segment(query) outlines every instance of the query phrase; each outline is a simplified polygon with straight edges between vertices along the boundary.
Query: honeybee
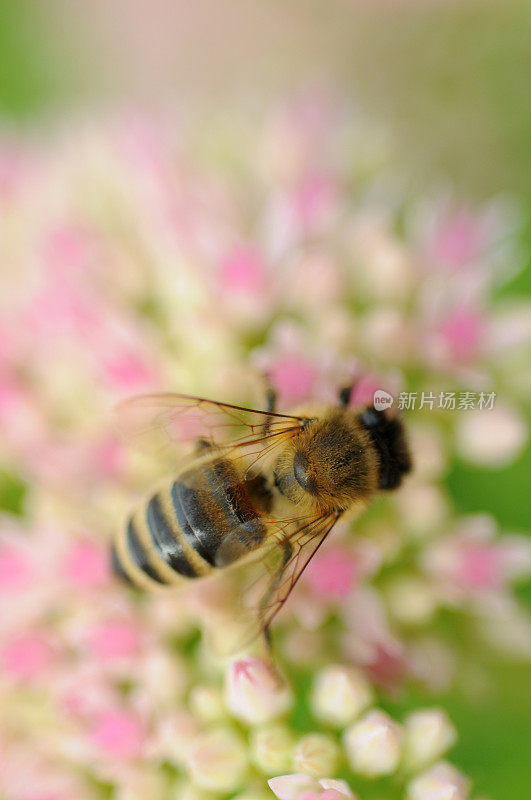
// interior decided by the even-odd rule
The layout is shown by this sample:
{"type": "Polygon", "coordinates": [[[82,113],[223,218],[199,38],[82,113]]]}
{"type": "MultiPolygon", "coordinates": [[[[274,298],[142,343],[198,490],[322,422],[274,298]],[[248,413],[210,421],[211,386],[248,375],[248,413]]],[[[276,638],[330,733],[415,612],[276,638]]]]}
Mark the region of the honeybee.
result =
{"type": "Polygon", "coordinates": [[[112,560],[115,572],[129,583],[147,590],[173,589],[235,565],[252,561],[262,579],[260,592],[251,610],[254,621],[251,638],[261,632],[267,640],[270,623],[288,598],[297,581],[338,520],[356,516],[380,490],[395,490],[412,467],[403,423],[397,415],[368,406],[351,408],[349,404],[352,387],[340,390],[337,406],[298,409],[292,414],[277,413],[275,391],[268,390],[266,410],[257,410],[181,394],[144,395],[127,400],[118,407],[118,421],[126,433],[158,440],[154,450],[159,457],[169,454],[177,466],[178,446],[195,440],[192,461],[182,467],[131,514],[112,542],[112,560]]]}

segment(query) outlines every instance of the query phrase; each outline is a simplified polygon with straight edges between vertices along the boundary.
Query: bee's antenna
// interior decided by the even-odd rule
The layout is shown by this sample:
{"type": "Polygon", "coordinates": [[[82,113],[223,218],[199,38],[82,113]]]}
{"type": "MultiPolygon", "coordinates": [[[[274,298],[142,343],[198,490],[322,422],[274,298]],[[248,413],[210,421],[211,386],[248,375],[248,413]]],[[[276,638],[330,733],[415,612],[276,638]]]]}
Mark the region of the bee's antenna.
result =
{"type": "Polygon", "coordinates": [[[345,385],[338,390],[338,396],[339,404],[346,409],[349,405],[352,397],[356,388],[359,384],[362,376],[359,373],[350,383],[345,385]]]}

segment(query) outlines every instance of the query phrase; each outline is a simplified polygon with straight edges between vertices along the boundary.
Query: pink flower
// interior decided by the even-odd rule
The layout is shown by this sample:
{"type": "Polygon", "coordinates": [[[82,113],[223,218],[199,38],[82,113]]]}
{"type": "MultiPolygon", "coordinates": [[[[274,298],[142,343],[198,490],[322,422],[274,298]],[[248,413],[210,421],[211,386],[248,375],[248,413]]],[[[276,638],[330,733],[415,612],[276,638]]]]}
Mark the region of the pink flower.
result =
{"type": "Polygon", "coordinates": [[[250,247],[239,247],[230,252],[221,260],[221,279],[223,288],[233,292],[254,295],[264,291],[266,287],[266,273],[262,258],[258,252],[250,247]]]}
{"type": "Polygon", "coordinates": [[[311,395],[313,385],[316,378],[316,372],[311,362],[295,356],[287,355],[275,362],[270,371],[270,377],[272,382],[278,389],[286,403],[296,403],[311,395]]]}
{"type": "Polygon", "coordinates": [[[488,516],[479,515],[465,519],[459,530],[435,542],[423,554],[423,564],[428,574],[438,582],[440,590],[449,597],[475,596],[479,594],[497,592],[506,586],[511,579],[527,572],[531,564],[531,548],[523,536],[496,540],[494,523],[488,516]]]}
{"type": "Polygon", "coordinates": [[[336,209],[337,193],[337,188],[328,175],[314,173],[304,176],[297,187],[294,199],[294,208],[295,216],[304,234],[315,234],[320,232],[329,225],[336,209]]]}
{"type": "Polygon", "coordinates": [[[137,392],[150,386],[155,381],[155,371],[145,358],[127,349],[122,349],[108,355],[101,363],[102,370],[106,379],[117,389],[124,392],[137,392]]]}
{"type": "Polygon", "coordinates": [[[43,248],[43,256],[47,269],[56,273],[61,270],[73,270],[85,267],[87,262],[87,240],[85,232],[66,221],[63,226],[58,226],[47,231],[43,248]]]}
{"type": "Polygon", "coordinates": [[[106,548],[90,541],[86,540],[77,542],[71,545],[65,555],[62,569],[66,578],[76,586],[80,585],[88,589],[97,587],[105,583],[109,577],[109,557],[106,548]]]}
{"type": "Polygon", "coordinates": [[[345,653],[363,669],[371,681],[390,691],[397,690],[406,674],[406,665],[403,645],[391,632],[383,602],[379,594],[373,589],[363,588],[353,593],[344,611],[348,628],[344,641],[345,653]]]}
{"type": "Polygon", "coordinates": [[[402,647],[396,647],[381,643],[377,643],[373,650],[373,655],[364,666],[365,673],[373,683],[391,693],[395,691],[399,688],[406,676],[406,663],[402,647]]]}
{"type": "Polygon", "coordinates": [[[492,588],[499,588],[502,582],[501,563],[497,557],[496,548],[491,546],[472,543],[463,547],[456,575],[457,581],[466,585],[471,589],[492,588]]]}
{"type": "Polygon", "coordinates": [[[350,402],[350,406],[361,405],[372,405],[375,391],[379,389],[383,389],[387,390],[381,379],[374,375],[368,374],[363,374],[356,379],[353,391],[351,395],[350,402]]]}
{"type": "Polygon", "coordinates": [[[118,711],[111,711],[101,714],[97,720],[91,734],[92,741],[109,756],[126,759],[136,758],[140,755],[145,738],[145,729],[141,720],[132,712],[122,710],[118,711]]]}
{"type": "Polygon", "coordinates": [[[16,546],[2,546],[0,550],[0,593],[6,593],[22,590],[30,584],[34,574],[34,569],[29,556],[16,546]]]}
{"type": "Polygon", "coordinates": [[[114,436],[105,436],[94,446],[93,457],[94,467],[96,474],[106,479],[113,479],[119,478],[121,470],[123,466],[122,448],[120,444],[114,436]]]}
{"type": "Polygon", "coordinates": [[[451,267],[455,268],[474,260],[479,256],[484,245],[484,233],[479,222],[467,208],[460,208],[453,216],[449,215],[439,220],[439,224],[434,233],[431,245],[432,252],[437,260],[451,267]]]}
{"type": "Polygon", "coordinates": [[[35,336],[43,336],[55,339],[72,335],[83,337],[90,335],[98,324],[98,308],[94,306],[94,299],[86,281],[81,277],[75,279],[76,273],[71,273],[66,264],[54,265],[54,271],[46,276],[44,286],[32,295],[24,313],[24,322],[35,336]]]}
{"type": "Polygon", "coordinates": [[[441,321],[439,329],[439,333],[449,357],[454,361],[461,362],[466,362],[477,358],[481,351],[485,333],[485,327],[483,318],[478,312],[464,308],[459,308],[441,321]]]}
{"type": "Polygon", "coordinates": [[[41,633],[31,633],[14,637],[6,643],[2,651],[2,659],[5,671],[14,677],[22,681],[28,681],[46,672],[52,663],[53,659],[53,651],[48,639],[41,633]]]}
{"type": "Polygon", "coordinates": [[[358,577],[358,567],[349,550],[345,548],[337,548],[327,551],[310,562],[305,574],[305,579],[312,591],[324,599],[333,599],[338,600],[347,595],[358,577]]]}
{"type": "Polygon", "coordinates": [[[102,659],[113,659],[131,656],[139,651],[142,636],[139,626],[135,622],[117,621],[100,624],[92,632],[90,638],[90,645],[93,651],[102,659]]]}

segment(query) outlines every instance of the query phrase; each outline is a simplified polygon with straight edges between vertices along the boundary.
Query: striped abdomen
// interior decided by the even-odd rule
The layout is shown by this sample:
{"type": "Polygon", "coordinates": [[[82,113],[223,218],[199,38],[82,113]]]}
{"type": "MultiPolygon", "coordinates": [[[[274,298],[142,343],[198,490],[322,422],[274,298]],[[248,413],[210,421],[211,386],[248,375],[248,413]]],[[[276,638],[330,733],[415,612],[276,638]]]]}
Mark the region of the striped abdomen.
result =
{"type": "Polygon", "coordinates": [[[265,536],[265,528],[259,511],[247,487],[232,464],[226,459],[217,458],[187,471],[151,497],[149,501],[134,513],[116,539],[112,552],[113,564],[117,573],[134,584],[147,588],[170,586],[182,580],[205,576],[214,568],[230,563],[261,544],[265,536]]]}

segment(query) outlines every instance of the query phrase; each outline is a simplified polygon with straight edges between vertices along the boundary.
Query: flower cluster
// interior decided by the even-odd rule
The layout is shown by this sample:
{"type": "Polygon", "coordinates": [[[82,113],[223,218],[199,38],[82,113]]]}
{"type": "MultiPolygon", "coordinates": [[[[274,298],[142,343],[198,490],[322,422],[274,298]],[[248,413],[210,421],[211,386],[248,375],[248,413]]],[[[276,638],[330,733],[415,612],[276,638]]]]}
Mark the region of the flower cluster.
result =
{"type": "Polygon", "coordinates": [[[487,514],[458,518],[441,480],[457,456],[479,466],[509,464],[524,447],[528,429],[517,400],[529,382],[529,307],[519,301],[494,301],[495,290],[521,260],[514,244],[518,214],[501,201],[476,210],[448,195],[409,204],[397,195],[395,176],[383,170],[384,143],[342,104],[313,94],[291,98],[259,124],[237,120],[187,128],[182,120],[154,120],[132,114],[91,129],[78,126],[39,146],[0,140],[0,221],[3,285],[0,300],[0,493],[4,510],[0,523],[1,793],[13,800],[92,800],[100,797],[198,800],[237,795],[239,799],[334,800],[363,793],[363,781],[382,780],[393,774],[410,800],[469,797],[469,781],[442,758],[455,739],[454,729],[441,708],[419,709],[398,722],[379,707],[411,679],[437,693],[455,681],[459,644],[433,625],[442,609],[469,618],[479,641],[521,657],[531,656],[531,626],[511,594],[512,582],[530,572],[531,551],[518,534],[501,535],[487,514]],[[414,473],[400,492],[380,500],[352,527],[341,524],[308,568],[276,626],[276,650],[283,679],[252,655],[228,664],[214,657],[197,631],[216,596],[137,597],[110,575],[107,543],[131,504],[159,478],[161,470],[116,437],[110,410],[118,399],[141,391],[180,391],[259,407],[263,371],[278,389],[281,411],[308,400],[335,402],[338,387],[357,377],[352,404],[371,402],[374,391],[497,394],[492,410],[420,409],[405,413],[415,461],[414,473]]]}

